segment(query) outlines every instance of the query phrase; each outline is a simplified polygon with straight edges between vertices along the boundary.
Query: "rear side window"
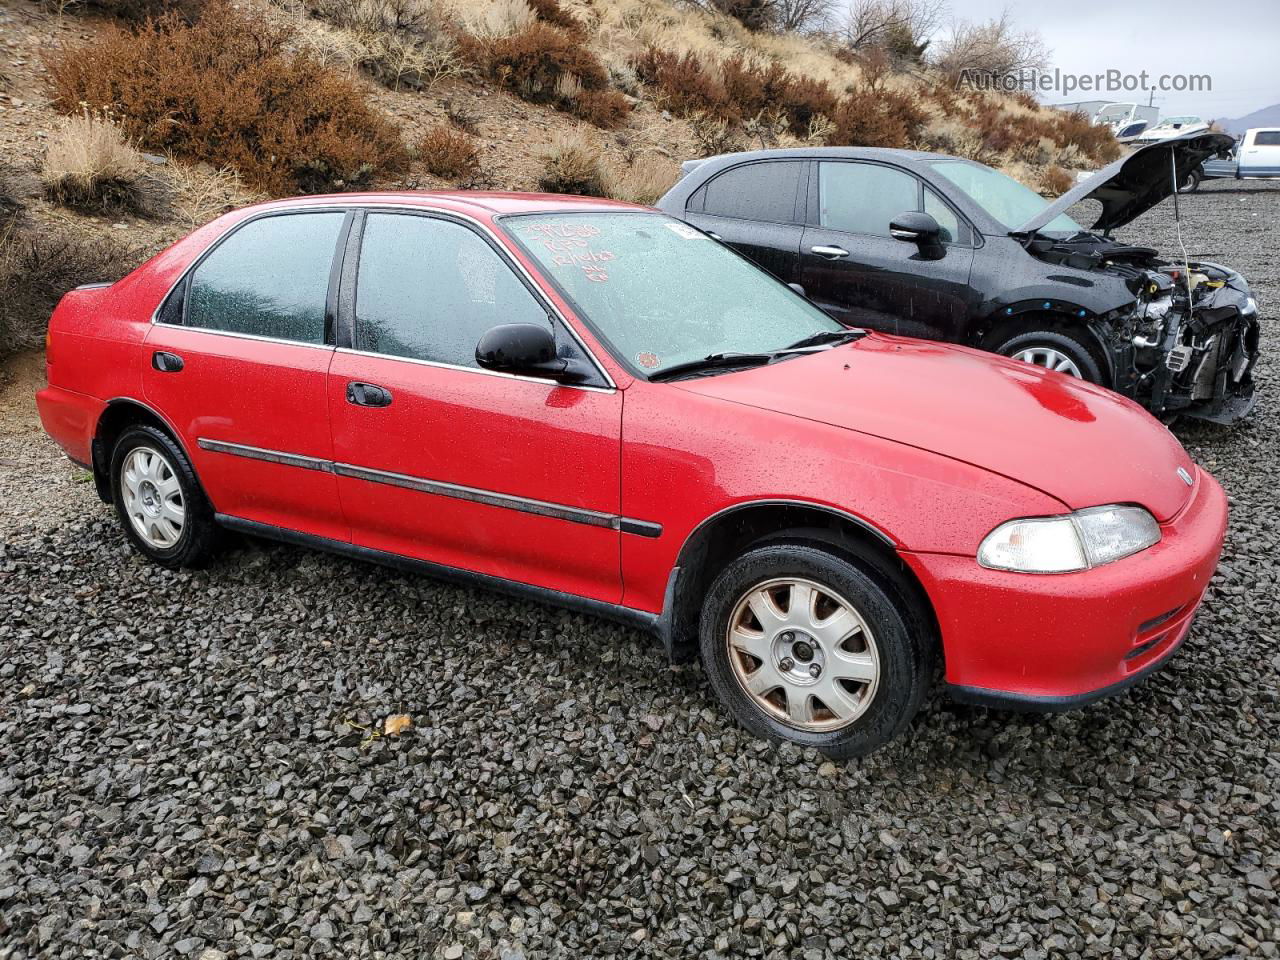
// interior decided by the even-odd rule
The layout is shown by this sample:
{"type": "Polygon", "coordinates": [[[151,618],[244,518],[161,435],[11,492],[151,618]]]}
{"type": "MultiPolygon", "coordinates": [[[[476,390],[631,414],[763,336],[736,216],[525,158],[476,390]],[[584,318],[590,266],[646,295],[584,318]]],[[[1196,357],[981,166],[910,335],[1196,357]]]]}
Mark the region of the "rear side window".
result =
{"type": "Polygon", "coordinates": [[[1260,131],[1255,134],[1254,144],[1258,146],[1275,146],[1280,145],[1280,131],[1269,131],[1260,131]]]}
{"type": "Polygon", "coordinates": [[[345,215],[341,212],[269,216],[246,224],[217,246],[194,270],[187,293],[184,323],[188,326],[316,344],[325,343],[325,311],[331,266],[345,215]]]}
{"type": "Polygon", "coordinates": [[[712,215],[739,219],[787,223],[795,221],[795,202],[802,165],[799,161],[774,161],[748,164],[734,168],[715,177],[695,194],[690,209],[712,215]]]}
{"type": "Polygon", "coordinates": [[[890,237],[890,222],[901,213],[920,210],[920,184],[914,176],[903,171],[874,164],[850,162],[824,162],[819,165],[820,211],[820,225],[825,228],[845,232],[890,237]]]}
{"type": "Polygon", "coordinates": [[[356,290],[354,346],[357,350],[459,366],[476,367],[475,350],[481,336],[497,324],[535,323],[551,327],[546,311],[494,249],[470,228],[444,220],[413,215],[372,213],[367,217],[362,240],[356,290]]]}

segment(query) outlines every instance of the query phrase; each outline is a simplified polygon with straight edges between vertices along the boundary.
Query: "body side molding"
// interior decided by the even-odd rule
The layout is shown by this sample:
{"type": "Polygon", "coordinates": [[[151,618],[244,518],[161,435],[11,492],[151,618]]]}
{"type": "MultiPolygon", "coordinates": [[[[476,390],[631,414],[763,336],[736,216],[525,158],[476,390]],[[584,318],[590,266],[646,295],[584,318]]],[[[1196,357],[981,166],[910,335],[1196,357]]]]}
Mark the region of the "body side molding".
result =
{"type": "Polygon", "coordinates": [[[663,528],[660,524],[593,510],[492,491],[296,454],[199,437],[197,444],[203,450],[301,468],[333,473],[340,476],[399,487],[425,493],[592,526],[618,530],[623,533],[652,538],[660,537],[663,528]]]}

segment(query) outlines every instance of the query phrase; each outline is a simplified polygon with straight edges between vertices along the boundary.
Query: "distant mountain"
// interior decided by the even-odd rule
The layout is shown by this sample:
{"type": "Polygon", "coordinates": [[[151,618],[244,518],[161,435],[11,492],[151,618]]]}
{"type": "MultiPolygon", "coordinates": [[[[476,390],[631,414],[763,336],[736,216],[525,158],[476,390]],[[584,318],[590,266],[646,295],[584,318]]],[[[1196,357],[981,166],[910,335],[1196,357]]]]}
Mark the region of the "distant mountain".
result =
{"type": "Polygon", "coordinates": [[[1250,128],[1261,127],[1280,127],[1280,104],[1274,104],[1258,110],[1238,119],[1217,119],[1217,124],[1231,134],[1240,135],[1250,128]]]}

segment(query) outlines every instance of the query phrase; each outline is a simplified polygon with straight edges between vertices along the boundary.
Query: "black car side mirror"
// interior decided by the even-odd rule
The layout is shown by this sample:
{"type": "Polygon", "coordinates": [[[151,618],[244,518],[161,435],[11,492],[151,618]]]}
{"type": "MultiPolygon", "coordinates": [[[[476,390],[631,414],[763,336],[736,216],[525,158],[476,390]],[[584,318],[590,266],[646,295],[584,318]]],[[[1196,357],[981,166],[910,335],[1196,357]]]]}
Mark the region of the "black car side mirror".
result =
{"type": "Polygon", "coordinates": [[[529,323],[495,325],[482,336],[475,350],[476,363],[482,368],[495,371],[539,377],[568,382],[577,382],[590,378],[590,369],[580,362],[558,356],[554,334],[545,326],[529,323]]]}
{"type": "Polygon", "coordinates": [[[890,226],[890,235],[895,239],[915,243],[924,257],[928,259],[937,259],[944,255],[945,251],[940,241],[941,229],[935,218],[926,212],[910,211],[899,215],[892,220],[890,226]]]}

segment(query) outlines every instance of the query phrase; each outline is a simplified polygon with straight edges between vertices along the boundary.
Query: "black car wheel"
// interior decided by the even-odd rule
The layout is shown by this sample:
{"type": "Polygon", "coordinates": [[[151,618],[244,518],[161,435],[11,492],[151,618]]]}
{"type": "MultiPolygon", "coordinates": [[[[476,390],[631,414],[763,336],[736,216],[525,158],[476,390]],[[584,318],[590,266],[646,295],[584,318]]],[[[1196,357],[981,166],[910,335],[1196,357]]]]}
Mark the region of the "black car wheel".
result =
{"type": "Polygon", "coordinates": [[[1189,193],[1197,191],[1202,181],[1203,175],[1201,170],[1198,168],[1191,171],[1183,180],[1178,189],[1178,193],[1189,193]]]}
{"type": "Polygon", "coordinates": [[[138,425],[124,431],[115,444],[111,459],[110,478],[113,501],[124,532],[136,549],[152,561],[170,568],[202,566],[208,559],[216,545],[218,530],[212,508],[199,485],[189,461],[179,446],[164,432],[151,426],[138,425]]]}
{"type": "Polygon", "coordinates": [[[702,660],[716,694],[745,728],[760,736],[814,747],[835,758],[867,754],[903,730],[917,711],[932,679],[931,639],[912,627],[917,621],[901,600],[864,569],[811,544],[779,542],[755,547],[730,564],[714,582],[704,602],[699,634],[702,660]]]}
{"type": "Polygon", "coordinates": [[[1100,364],[1083,341],[1071,333],[1045,330],[1033,330],[1015,335],[1005,340],[994,349],[996,353],[1095,383],[1102,383],[1100,364]]]}

